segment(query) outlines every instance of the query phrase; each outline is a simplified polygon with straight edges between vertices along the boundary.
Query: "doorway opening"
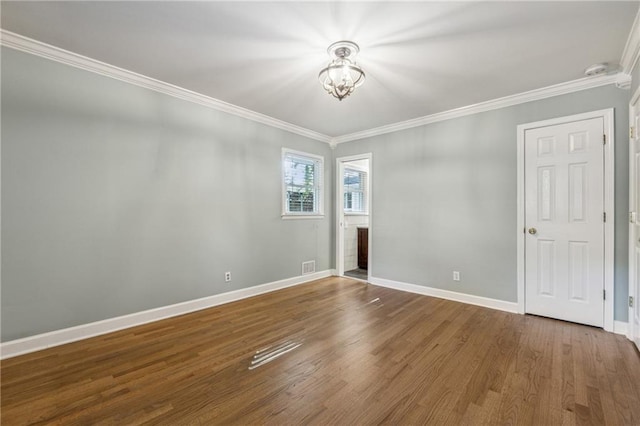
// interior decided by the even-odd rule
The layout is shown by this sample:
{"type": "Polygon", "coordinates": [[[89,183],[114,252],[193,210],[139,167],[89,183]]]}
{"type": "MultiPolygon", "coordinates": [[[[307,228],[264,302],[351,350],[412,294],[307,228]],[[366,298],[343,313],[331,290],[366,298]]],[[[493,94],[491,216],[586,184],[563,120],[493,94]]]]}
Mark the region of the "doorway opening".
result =
{"type": "Polygon", "coordinates": [[[336,267],[338,275],[368,281],[371,276],[372,267],[371,262],[372,242],[371,224],[372,220],[371,207],[371,184],[372,180],[371,153],[366,154],[337,158],[336,195],[336,267]]]}

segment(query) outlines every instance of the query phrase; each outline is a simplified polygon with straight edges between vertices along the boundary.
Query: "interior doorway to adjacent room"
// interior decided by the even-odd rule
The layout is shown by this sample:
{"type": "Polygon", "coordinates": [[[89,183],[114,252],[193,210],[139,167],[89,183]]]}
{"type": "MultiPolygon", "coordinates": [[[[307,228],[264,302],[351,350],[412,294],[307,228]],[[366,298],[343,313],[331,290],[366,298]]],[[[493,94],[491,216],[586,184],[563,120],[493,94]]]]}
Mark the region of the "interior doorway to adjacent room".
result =
{"type": "Polygon", "coordinates": [[[372,250],[371,225],[372,216],[371,211],[371,154],[365,154],[338,158],[336,171],[337,193],[336,206],[337,210],[336,253],[336,266],[338,275],[367,281],[371,276],[371,254],[372,250]]]}

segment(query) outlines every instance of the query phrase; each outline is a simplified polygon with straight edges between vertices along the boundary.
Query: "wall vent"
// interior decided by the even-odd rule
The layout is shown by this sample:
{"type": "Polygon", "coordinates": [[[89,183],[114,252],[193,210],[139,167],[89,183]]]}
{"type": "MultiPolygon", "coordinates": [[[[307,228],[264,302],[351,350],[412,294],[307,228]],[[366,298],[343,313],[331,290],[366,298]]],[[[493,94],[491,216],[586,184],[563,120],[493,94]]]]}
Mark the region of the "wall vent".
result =
{"type": "Polygon", "coordinates": [[[302,263],[302,275],[305,275],[310,274],[315,272],[315,260],[311,260],[313,261],[307,261],[302,263]]]}

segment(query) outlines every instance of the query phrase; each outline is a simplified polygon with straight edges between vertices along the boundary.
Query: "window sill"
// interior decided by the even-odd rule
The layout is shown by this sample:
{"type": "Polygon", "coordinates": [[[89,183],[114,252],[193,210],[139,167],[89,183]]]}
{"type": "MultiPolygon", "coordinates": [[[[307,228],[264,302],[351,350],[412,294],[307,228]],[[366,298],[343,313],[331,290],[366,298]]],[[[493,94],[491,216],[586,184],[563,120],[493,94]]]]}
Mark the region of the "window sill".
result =
{"type": "Polygon", "coordinates": [[[324,218],[324,214],[304,215],[283,214],[281,217],[283,220],[310,219],[322,219],[324,218]]]}
{"type": "Polygon", "coordinates": [[[344,215],[347,216],[367,216],[370,214],[367,212],[344,212],[344,215]]]}

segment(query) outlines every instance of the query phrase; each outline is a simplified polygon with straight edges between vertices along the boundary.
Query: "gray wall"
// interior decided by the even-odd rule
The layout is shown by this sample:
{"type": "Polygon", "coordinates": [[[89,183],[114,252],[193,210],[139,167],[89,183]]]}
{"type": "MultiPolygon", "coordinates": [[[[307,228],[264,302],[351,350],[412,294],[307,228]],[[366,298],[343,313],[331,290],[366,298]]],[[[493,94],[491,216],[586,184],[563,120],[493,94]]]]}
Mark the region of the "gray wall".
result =
{"type": "Polygon", "coordinates": [[[334,267],[333,160],[337,157],[373,151],[373,276],[515,302],[516,298],[516,126],[523,123],[611,107],[615,108],[616,142],[616,185],[615,318],[626,321],[628,168],[627,139],[629,93],[608,86],[424,126],[341,145],[333,153],[326,144],[40,58],[2,48],[2,246],[2,342],[299,275],[301,261],[315,259],[318,271],[334,267]],[[325,156],[325,220],[281,220],[280,154],[282,146],[325,156]],[[454,268],[463,274],[459,284],[450,280],[454,268]],[[222,273],[233,271],[233,282],[225,285],[222,273]]]}
{"type": "Polygon", "coordinates": [[[628,155],[628,110],[629,92],[617,89],[612,85],[441,122],[339,145],[334,153],[336,157],[373,152],[372,183],[373,187],[372,210],[372,274],[376,277],[514,302],[516,301],[516,207],[516,126],[525,123],[613,107],[615,111],[615,154],[616,158],[615,195],[616,210],[615,245],[615,319],[623,322],[627,320],[628,271],[627,267],[628,155]],[[461,271],[461,282],[452,282],[452,270],[461,271]]]}
{"type": "Polygon", "coordinates": [[[328,145],[128,84],[9,49],[2,49],[2,189],[2,342],[54,330],[300,275],[302,261],[315,259],[317,271],[329,269],[333,264],[332,191],[333,157],[328,145]],[[320,220],[281,220],[280,154],[282,146],[325,156],[327,218],[320,220]],[[232,270],[233,282],[224,284],[223,272],[232,270]]]}

